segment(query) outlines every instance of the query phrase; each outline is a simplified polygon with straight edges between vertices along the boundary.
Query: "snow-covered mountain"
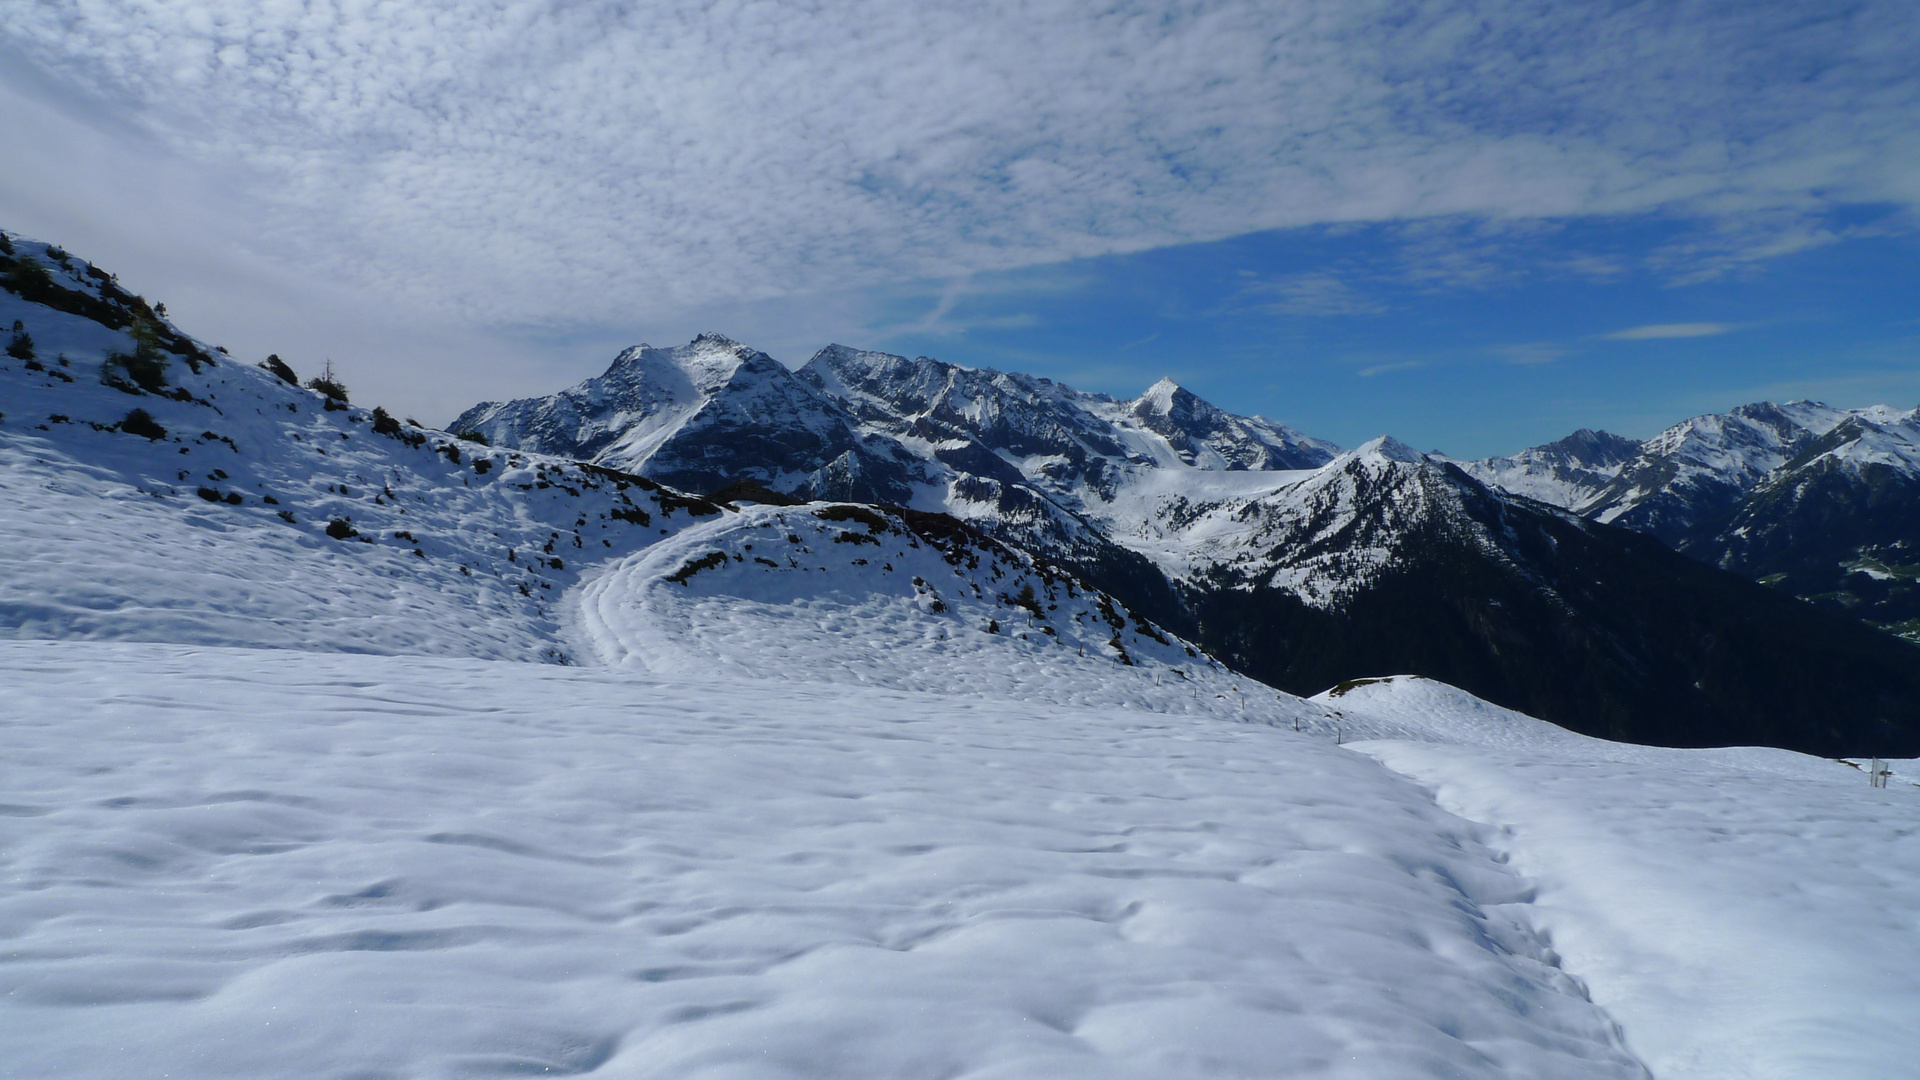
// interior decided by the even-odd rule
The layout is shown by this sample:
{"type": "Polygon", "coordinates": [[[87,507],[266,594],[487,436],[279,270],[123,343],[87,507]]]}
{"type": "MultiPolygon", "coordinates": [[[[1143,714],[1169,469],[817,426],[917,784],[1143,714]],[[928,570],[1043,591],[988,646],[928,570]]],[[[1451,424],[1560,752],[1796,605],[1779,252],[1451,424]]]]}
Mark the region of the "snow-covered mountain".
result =
{"type": "Polygon", "coordinates": [[[681,346],[661,350],[643,344],[621,352],[606,373],[550,397],[477,405],[456,419],[451,430],[482,435],[489,442],[600,464],[692,490],[710,491],[737,480],[753,479],[775,490],[815,497],[911,505],[921,500],[915,489],[938,481],[892,441],[864,438],[838,402],[819,394],[770,356],[711,333],[681,346]]]}
{"type": "Polygon", "coordinates": [[[1477,460],[1455,460],[1457,465],[1484,482],[1510,492],[1569,509],[1577,509],[1609,486],[1641,451],[1643,443],[1606,432],[1583,428],[1563,439],[1508,456],[1477,460]]]}
{"type": "Polygon", "coordinates": [[[1913,551],[1920,538],[1920,410],[1900,411],[1881,406],[1849,411],[1800,400],[1784,404],[1762,402],[1688,419],[1642,443],[1587,431],[1510,457],[1455,463],[1485,482],[1604,521],[1641,531],[1703,561],[1779,587],[1806,599],[1836,603],[1896,629],[1920,630],[1920,559],[1913,551]]]}
{"type": "Polygon", "coordinates": [[[1139,469],[1180,467],[1220,471],[1312,468],[1329,460],[1339,448],[1263,419],[1232,416],[1164,378],[1131,402],[1080,392],[1049,379],[831,345],[817,353],[797,374],[808,383],[845,402],[862,422],[969,473],[1033,484],[1076,504],[1113,496],[1139,469]]]}
{"type": "MultiPolygon", "coordinates": [[[[1165,380],[1130,402],[1079,392],[1047,379],[832,345],[791,378],[811,395],[802,425],[825,415],[881,458],[919,462],[914,497],[1087,581],[1268,684],[1304,694],[1356,676],[1415,671],[1575,728],[1619,738],[1690,744],[1803,738],[1805,746],[1840,746],[1849,738],[1887,738],[1903,727],[1890,701],[1920,694],[1920,656],[1850,621],[1822,617],[1758,587],[1704,570],[1624,531],[1486,486],[1460,467],[1383,437],[1349,453],[1262,420],[1231,416],[1165,380]],[[1903,687],[1890,698],[1828,690],[1828,677],[1845,668],[1859,687],[1903,687]],[[1781,624],[1801,629],[1794,643],[1771,635],[1781,624]]],[[[604,448],[645,444],[659,462],[685,434],[689,397],[626,398],[617,410],[593,382],[553,398],[482,408],[463,417],[567,414],[578,431],[585,404],[604,448]]],[[[764,409],[732,465],[726,437],[701,439],[708,483],[743,474],[805,494],[822,455],[809,449],[783,466],[761,448],[781,443],[778,414],[764,409]]],[[[1506,467],[1546,484],[1605,486],[1634,458],[1625,439],[1589,432],[1506,467]]],[[[697,407],[734,415],[783,374],[767,359],[752,380],[707,379],[697,407]]],[[[650,350],[662,362],[691,370],[724,339],[705,338],[679,350],[650,350]]],[[[482,425],[488,435],[510,443],[515,427],[482,425]]],[[[728,358],[759,356],[727,342],[728,358]]],[[[785,441],[814,447],[804,431],[785,441]]]]}
{"type": "MultiPolygon", "coordinates": [[[[1115,667],[1122,651],[1172,670],[1136,640],[1182,641],[1282,690],[1310,693],[1349,678],[1411,670],[1584,730],[1655,742],[1768,741],[1820,750],[1903,745],[1905,702],[1920,702],[1920,672],[1902,645],[1673,559],[1624,532],[1489,489],[1459,469],[1384,438],[1347,454],[1265,422],[1232,417],[1165,383],[1132,402],[1085,395],[1040,379],[832,348],[797,375],[751,349],[709,335],[679,350],[629,350],[603,379],[551,399],[480,408],[467,416],[493,446],[406,424],[205,349],[22,240],[8,273],[42,276],[43,304],[11,291],[1,315],[20,319],[35,358],[7,359],[6,484],[21,494],[0,603],[12,633],[574,659],[604,651],[577,600],[617,571],[633,596],[664,596],[618,566],[636,557],[667,578],[717,551],[748,505],[810,498],[835,474],[896,477],[906,499],[869,487],[859,493],[1005,547],[1048,581],[1103,595],[1122,623],[1097,642],[1030,615],[1003,557],[967,571],[971,599],[908,618],[939,641],[967,606],[972,645],[1016,655],[1045,636],[1065,659],[1115,667]],[[690,529],[720,545],[655,567],[690,529]],[[679,477],[740,498],[682,494],[659,477],[679,477]],[[87,305],[119,304],[119,329],[87,305]],[[58,544],[76,521],[101,524],[58,544]]],[[[865,597],[884,611],[918,601],[936,577],[873,558],[859,539],[809,539],[836,558],[799,570],[814,595],[865,597]]],[[[753,605],[731,602],[702,609],[722,626],[753,605]]]]}
{"type": "MultiPolygon", "coordinates": [[[[142,301],[122,300],[79,267],[69,270],[38,243],[14,238],[6,272],[38,265],[35,287],[58,306],[0,292],[0,326],[20,321],[23,345],[0,362],[0,483],[10,512],[0,533],[0,636],[124,640],[571,662],[596,657],[624,638],[581,616],[580,595],[609,596],[607,578],[643,597],[656,570],[670,596],[694,596],[745,571],[708,564],[723,547],[749,570],[772,575],[792,609],[838,605],[883,622],[868,632],[947,642],[1001,673],[1077,667],[1207,690],[1208,700],[1246,682],[1127,605],[1062,570],[943,515],[824,504],[768,508],[689,495],[639,474],[528,449],[489,446],[364,409],[256,365],[237,362],[180,334],[142,301]],[[676,538],[697,527],[699,549],[681,558],[676,538]],[[747,558],[770,514],[781,527],[747,558]],[[652,551],[644,574],[622,560],[652,551]],[[125,317],[98,320],[105,302],[125,317]]],[[[755,402],[808,406],[767,411],[771,438],[835,429],[807,424],[838,408],[789,376],[763,371],[752,352],[706,338],[670,361],[631,354],[624,362],[648,373],[625,384],[641,400],[671,371],[707,373],[708,382],[679,384],[683,429],[754,454],[757,445],[714,434],[755,402]]],[[[705,614],[737,629],[747,604],[705,614]]],[[[707,632],[694,628],[674,641],[680,656],[707,632]]],[[[689,437],[668,448],[688,461],[699,444],[689,437]]],[[[838,429],[857,451],[867,436],[838,429]]]]}

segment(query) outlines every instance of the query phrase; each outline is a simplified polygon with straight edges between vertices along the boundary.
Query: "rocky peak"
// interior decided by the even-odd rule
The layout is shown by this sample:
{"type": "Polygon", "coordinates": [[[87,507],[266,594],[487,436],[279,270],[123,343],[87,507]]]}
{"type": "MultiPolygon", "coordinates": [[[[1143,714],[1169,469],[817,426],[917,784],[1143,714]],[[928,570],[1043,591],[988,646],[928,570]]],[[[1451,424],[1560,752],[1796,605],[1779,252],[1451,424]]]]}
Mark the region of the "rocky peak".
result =
{"type": "Polygon", "coordinates": [[[1427,461],[1426,455],[1391,436],[1381,435],[1340,456],[1335,462],[1354,461],[1370,463],[1390,463],[1419,464],[1427,461]]]}
{"type": "Polygon", "coordinates": [[[1641,450],[1641,442],[1600,430],[1582,428],[1561,439],[1535,448],[1531,452],[1556,463],[1587,468],[1611,468],[1630,460],[1641,450]]]}

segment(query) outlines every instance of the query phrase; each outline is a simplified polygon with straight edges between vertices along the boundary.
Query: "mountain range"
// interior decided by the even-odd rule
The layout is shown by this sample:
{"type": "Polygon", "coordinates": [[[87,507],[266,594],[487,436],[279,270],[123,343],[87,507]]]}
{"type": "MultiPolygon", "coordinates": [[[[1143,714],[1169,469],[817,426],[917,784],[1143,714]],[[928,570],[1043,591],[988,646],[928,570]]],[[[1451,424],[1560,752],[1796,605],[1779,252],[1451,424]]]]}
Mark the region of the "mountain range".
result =
{"type": "MultiPolygon", "coordinates": [[[[1350,451],[1258,417],[1233,416],[1165,379],[1130,401],[1077,391],[1048,379],[831,345],[794,371],[716,334],[681,347],[628,349],[604,375],[551,397],[474,406],[451,426],[492,443],[586,458],[701,491],[743,478],[795,498],[837,497],[944,512],[1079,574],[1249,675],[1300,694],[1353,678],[1408,671],[1452,683],[1493,701],[1609,738],[1691,745],[1740,740],[1825,746],[1907,725],[1901,711],[1920,683],[1920,653],[1839,610],[1822,610],[1755,582],[1745,563],[1704,558],[1707,549],[1659,529],[1683,520],[1704,536],[1743,493],[1780,490],[1769,470],[1820,466],[1800,434],[1839,411],[1806,404],[1754,407],[1643,444],[1592,431],[1504,460],[1456,462],[1382,438],[1350,451]],[[1771,442],[1749,430],[1761,414],[1802,417],[1799,428],[1769,427],[1771,442]]],[[[1873,409],[1819,426],[1829,463],[1879,464],[1844,434],[1869,421],[1883,444],[1903,431],[1899,414],[1873,409]]],[[[1775,544],[1814,559],[1787,526],[1775,544]]],[[[1762,534],[1750,525],[1737,536],[1753,550],[1762,534]]],[[[1800,498],[1798,513],[1835,503],[1800,498]]],[[[1820,533],[1820,542],[1848,542],[1838,529],[1820,533]]]]}
{"type": "Polygon", "coordinates": [[[1882,406],[1846,411],[1807,400],[1782,404],[1763,402],[1684,420],[1642,443],[1591,430],[1508,457],[1457,463],[1463,470],[1488,483],[1603,521],[1652,535],[1676,550],[1823,606],[1847,611],[1920,641],[1920,560],[1912,546],[1920,531],[1920,410],[1898,411],[1882,406]]]}
{"type": "MultiPolygon", "coordinates": [[[[1501,462],[1453,462],[1383,438],[1349,451],[1261,418],[1231,415],[1165,379],[1131,400],[1080,392],[1048,379],[830,345],[798,370],[716,334],[673,348],[626,349],[605,373],[553,396],[472,407],[444,432],[354,405],[336,381],[299,382],[282,361],[248,365],[194,340],[106,274],[48,245],[14,239],[0,253],[0,317],[21,323],[4,362],[0,441],[12,519],[3,537],[0,628],[16,637],[87,637],[572,661],[609,647],[588,601],[619,573],[634,596],[724,585],[723,624],[767,604],[851,603],[868,631],[934,650],[984,649],[1022,671],[1096,663],[1236,693],[1235,671],[1296,695],[1382,674],[1420,674],[1583,732],[1668,746],[1757,742],[1830,754],[1920,752],[1920,651],[1838,610],[1825,610],[1700,559],[1688,543],[1624,527],[1646,519],[1707,529],[1706,493],[1724,492],[1703,439],[1746,426],[1701,424],[1662,484],[1656,446],[1590,433],[1501,462]]],[[[1778,406],[1814,439],[1782,429],[1739,460],[1746,508],[1785,498],[1771,474],[1867,480],[1880,500],[1904,497],[1887,464],[1911,415],[1778,406]]],[[[1814,481],[1806,481],[1771,544],[1829,542],[1814,481]]],[[[1763,549],[1761,529],[1746,528],[1743,551],[1763,549]]]]}

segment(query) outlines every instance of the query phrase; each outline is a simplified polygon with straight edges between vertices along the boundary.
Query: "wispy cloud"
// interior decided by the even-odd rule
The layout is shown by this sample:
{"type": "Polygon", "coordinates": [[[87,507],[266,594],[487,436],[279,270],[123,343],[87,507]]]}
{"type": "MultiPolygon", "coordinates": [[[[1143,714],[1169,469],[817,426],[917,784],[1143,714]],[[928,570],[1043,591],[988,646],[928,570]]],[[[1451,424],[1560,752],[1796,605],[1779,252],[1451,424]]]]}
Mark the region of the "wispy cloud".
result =
{"type": "Polygon", "coordinates": [[[1730,324],[1710,322],[1654,324],[1632,327],[1604,335],[1605,339],[1626,341],[1693,338],[1716,336],[1730,332],[1736,328],[1730,324]]]}
{"type": "MultiPolygon", "coordinates": [[[[655,318],[709,304],[962,275],[1309,224],[1472,216],[1502,222],[1665,209],[1735,221],[1769,213],[1786,222],[1843,202],[1920,208],[1912,178],[1920,158],[1920,25],[1908,0],[1669,6],[1361,0],[1093,6],[1062,0],[977,6],[868,0],[825,5],[714,5],[692,0],[440,0],[403,4],[267,5],[248,0],[19,0],[0,6],[0,41],[13,67],[244,189],[223,205],[255,247],[284,266],[481,323],[655,318]]],[[[1770,247],[1736,228],[1717,250],[1674,251],[1675,273],[1820,240],[1787,228],[1770,247]]],[[[1353,313],[1370,302],[1309,281],[1273,301],[1303,313],[1353,313]]],[[[75,209],[107,218],[127,212],[103,202],[75,209]]]]}
{"type": "Polygon", "coordinates": [[[1426,366],[1427,361],[1417,360],[1403,361],[1378,364],[1362,368],[1357,371],[1358,376],[1364,378],[1371,378],[1384,374],[1415,369],[1426,366]]]}
{"type": "Polygon", "coordinates": [[[1231,306],[1252,306],[1268,313],[1301,316],[1338,316],[1383,313],[1387,306],[1377,299],[1362,292],[1337,275],[1330,273],[1303,273],[1250,283],[1242,288],[1231,306]]]}

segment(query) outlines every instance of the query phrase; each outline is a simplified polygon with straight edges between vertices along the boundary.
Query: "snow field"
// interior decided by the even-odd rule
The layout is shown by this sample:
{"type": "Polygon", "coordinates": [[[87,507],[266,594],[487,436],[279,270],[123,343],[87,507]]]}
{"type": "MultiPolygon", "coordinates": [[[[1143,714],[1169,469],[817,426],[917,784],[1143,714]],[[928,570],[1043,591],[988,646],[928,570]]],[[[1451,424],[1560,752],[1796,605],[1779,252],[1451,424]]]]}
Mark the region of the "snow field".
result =
{"type": "Polygon", "coordinates": [[[1486,841],[1537,887],[1529,916],[1625,1031],[1627,1044],[1661,1080],[1817,1080],[1911,1075],[1920,1059],[1920,791],[1900,774],[1917,772],[1909,762],[1895,763],[1896,779],[1887,789],[1871,789],[1861,768],[1775,749],[1680,750],[1623,745],[1580,736],[1479,701],[1449,686],[1418,679],[1395,679],[1320,698],[1357,723],[1425,724],[1429,741],[1375,741],[1352,746],[1433,790],[1440,807],[1491,827],[1486,841]]]}
{"type": "Polygon", "coordinates": [[[1530,886],[1410,784],[1323,739],[1218,719],[742,678],[687,681],[623,672],[470,661],[104,643],[0,642],[0,792],[0,934],[7,939],[0,1030],[8,1075],[84,1077],[419,1077],[589,1073],[612,1077],[1636,1077],[1644,1074],[1524,920],[1530,886]]]}

